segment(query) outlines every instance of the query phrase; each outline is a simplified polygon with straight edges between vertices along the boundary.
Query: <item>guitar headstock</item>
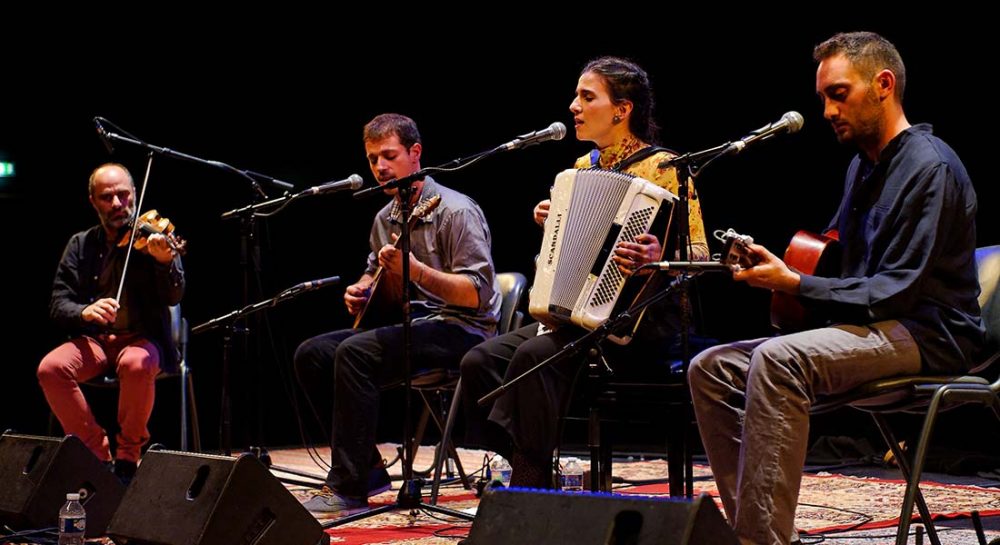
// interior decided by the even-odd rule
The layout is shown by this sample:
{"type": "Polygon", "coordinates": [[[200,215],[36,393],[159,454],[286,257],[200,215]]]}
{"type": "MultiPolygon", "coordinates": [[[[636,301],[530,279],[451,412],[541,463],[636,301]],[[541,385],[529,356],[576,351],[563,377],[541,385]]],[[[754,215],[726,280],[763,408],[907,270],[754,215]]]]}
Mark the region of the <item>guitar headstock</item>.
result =
{"type": "Polygon", "coordinates": [[[714,236],[724,244],[723,249],[718,259],[721,263],[744,269],[752,267],[756,264],[751,257],[749,246],[754,242],[752,237],[745,235],[741,235],[731,228],[723,232],[720,230],[715,232],[714,236]]]}
{"type": "Polygon", "coordinates": [[[435,195],[418,203],[411,214],[411,218],[423,218],[429,214],[438,207],[441,201],[441,195],[435,195]]]}

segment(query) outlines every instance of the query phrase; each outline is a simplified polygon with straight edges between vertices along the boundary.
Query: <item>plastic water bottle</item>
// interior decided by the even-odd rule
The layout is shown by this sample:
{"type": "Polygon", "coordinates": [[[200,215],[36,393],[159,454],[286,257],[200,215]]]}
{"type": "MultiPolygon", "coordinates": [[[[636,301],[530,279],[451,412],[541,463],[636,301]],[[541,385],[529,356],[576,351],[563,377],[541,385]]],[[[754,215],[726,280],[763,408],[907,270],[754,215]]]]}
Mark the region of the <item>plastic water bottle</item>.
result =
{"type": "Polygon", "coordinates": [[[66,495],[67,503],[59,510],[58,541],[58,545],[84,545],[85,540],[86,520],[86,514],[84,509],[80,502],[80,493],[69,493],[66,495]]]}
{"type": "Polygon", "coordinates": [[[570,457],[566,462],[562,469],[561,476],[561,488],[565,491],[583,491],[583,469],[578,458],[570,457]]]}
{"type": "Polygon", "coordinates": [[[504,488],[509,487],[510,483],[512,470],[510,465],[506,459],[499,455],[495,455],[491,461],[490,467],[491,481],[500,483],[504,488]]]}

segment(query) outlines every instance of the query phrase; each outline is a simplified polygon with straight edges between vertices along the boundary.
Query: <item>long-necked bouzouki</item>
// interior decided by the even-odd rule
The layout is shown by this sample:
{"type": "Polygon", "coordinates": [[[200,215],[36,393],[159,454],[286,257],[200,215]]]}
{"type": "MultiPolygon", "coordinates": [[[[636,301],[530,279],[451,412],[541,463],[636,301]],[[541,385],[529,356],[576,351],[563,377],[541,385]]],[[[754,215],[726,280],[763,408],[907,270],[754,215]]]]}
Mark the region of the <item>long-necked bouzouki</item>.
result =
{"type": "MultiPolygon", "coordinates": [[[[374,273],[372,281],[368,288],[369,298],[357,316],[353,324],[353,328],[370,328],[402,321],[402,293],[401,278],[394,275],[386,275],[382,266],[379,266],[374,273]]],[[[435,195],[417,204],[411,214],[408,224],[408,228],[411,232],[419,220],[425,217],[439,206],[441,199],[441,195],[435,195]]],[[[393,245],[398,247],[399,239],[393,245]]]]}

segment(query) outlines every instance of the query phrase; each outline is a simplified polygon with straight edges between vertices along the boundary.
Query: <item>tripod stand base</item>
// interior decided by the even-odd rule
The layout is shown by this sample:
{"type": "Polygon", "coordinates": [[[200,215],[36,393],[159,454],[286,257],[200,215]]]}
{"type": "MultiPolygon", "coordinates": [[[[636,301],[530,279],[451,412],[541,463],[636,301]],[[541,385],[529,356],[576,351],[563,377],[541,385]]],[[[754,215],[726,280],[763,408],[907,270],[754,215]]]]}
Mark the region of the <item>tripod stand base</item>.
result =
{"type": "Polygon", "coordinates": [[[421,509],[469,521],[474,520],[474,516],[468,513],[429,504],[422,502],[421,491],[424,482],[418,480],[404,481],[395,502],[392,504],[379,507],[326,522],[320,526],[325,529],[343,525],[400,509],[408,509],[412,510],[421,509]]]}

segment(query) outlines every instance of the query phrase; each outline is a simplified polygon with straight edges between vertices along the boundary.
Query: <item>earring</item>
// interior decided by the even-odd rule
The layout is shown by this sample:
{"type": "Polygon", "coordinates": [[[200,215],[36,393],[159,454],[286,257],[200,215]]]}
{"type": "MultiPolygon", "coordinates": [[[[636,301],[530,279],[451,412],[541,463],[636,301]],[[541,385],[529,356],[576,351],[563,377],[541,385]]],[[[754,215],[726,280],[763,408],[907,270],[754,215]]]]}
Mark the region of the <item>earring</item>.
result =
{"type": "Polygon", "coordinates": [[[622,118],[618,115],[614,115],[612,120],[614,124],[617,124],[621,122],[622,120],[622,118]]]}

